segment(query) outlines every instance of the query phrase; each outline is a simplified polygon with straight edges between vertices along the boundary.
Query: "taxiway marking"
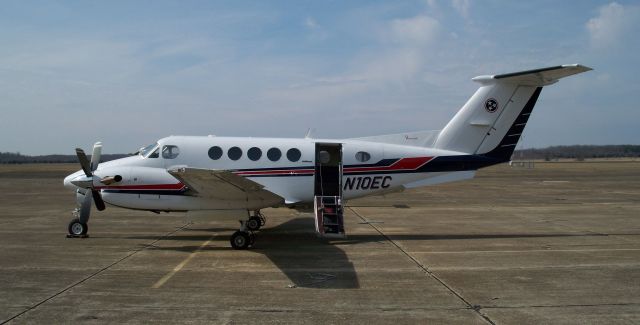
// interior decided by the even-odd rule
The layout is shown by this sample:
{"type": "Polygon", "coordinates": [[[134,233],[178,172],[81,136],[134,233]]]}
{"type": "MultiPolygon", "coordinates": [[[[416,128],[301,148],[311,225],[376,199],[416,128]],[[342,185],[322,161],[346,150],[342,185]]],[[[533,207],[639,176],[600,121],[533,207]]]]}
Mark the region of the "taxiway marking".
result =
{"type": "Polygon", "coordinates": [[[211,242],[213,238],[218,235],[214,234],[194,251],[188,256],[172,270],[165,275],[154,284],[152,288],[156,289],[161,287],[178,272],[187,264],[188,264],[190,260],[194,258],[198,252],[199,252],[211,242]]]}

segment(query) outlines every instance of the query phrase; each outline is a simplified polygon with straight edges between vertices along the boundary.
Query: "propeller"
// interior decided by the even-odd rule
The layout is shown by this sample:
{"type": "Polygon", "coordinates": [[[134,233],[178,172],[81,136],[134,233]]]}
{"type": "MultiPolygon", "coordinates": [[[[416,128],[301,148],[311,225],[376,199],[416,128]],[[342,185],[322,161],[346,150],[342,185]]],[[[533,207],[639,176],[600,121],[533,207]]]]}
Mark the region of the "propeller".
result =
{"type": "Polygon", "coordinates": [[[106,208],[99,190],[95,188],[93,181],[93,173],[97,168],[99,164],[101,155],[102,145],[100,141],[94,144],[90,162],[82,149],[76,148],[76,154],[81,167],[85,174],[86,178],[73,182],[77,185],[91,191],[91,195],[86,195],[89,193],[86,193],[80,207],[80,214],[79,216],[80,222],[85,223],[89,220],[92,202],[92,200],[96,207],[100,212],[106,208]]]}

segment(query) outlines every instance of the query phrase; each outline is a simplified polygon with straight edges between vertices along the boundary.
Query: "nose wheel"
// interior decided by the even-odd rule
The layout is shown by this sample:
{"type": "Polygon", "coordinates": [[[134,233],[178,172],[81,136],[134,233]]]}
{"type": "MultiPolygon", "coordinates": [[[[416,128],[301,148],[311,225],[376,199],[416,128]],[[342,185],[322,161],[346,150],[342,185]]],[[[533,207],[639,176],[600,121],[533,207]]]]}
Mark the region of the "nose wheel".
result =
{"type": "Polygon", "coordinates": [[[83,222],[82,222],[77,218],[73,218],[70,222],[68,226],[68,236],[66,236],[71,238],[84,237],[88,237],[87,233],[88,231],[88,227],[87,223],[83,222]]]}

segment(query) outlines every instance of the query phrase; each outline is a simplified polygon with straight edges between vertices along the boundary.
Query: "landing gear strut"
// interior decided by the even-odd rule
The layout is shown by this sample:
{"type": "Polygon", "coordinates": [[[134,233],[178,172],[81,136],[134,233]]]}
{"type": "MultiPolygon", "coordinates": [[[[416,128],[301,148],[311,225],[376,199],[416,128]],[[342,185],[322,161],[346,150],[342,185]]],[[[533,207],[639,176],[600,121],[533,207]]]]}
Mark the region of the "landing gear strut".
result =
{"type": "Polygon", "coordinates": [[[241,225],[239,230],[233,233],[230,239],[230,244],[234,249],[243,250],[253,246],[255,242],[255,236],[252,232],[258,230],[264,225],[266,220],[264,216],[259,211],[255,211],[253,216],[251,216],[246,220],[240,220],[241,225]]]}

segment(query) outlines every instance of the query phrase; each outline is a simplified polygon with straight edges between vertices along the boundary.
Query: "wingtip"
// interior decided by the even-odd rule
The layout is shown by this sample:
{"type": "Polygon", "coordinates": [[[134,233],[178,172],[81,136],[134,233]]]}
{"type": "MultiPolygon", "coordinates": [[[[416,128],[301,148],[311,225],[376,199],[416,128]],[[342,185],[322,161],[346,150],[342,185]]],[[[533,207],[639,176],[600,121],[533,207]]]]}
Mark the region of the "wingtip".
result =
{"type": "Polygon", "coordinates": [[[580,64],[576,63],[574,64],[572,64],[562,65],[562,67],[574,68],[579,69],[584,72],[593,70],[593,68],[580,64]]]}

